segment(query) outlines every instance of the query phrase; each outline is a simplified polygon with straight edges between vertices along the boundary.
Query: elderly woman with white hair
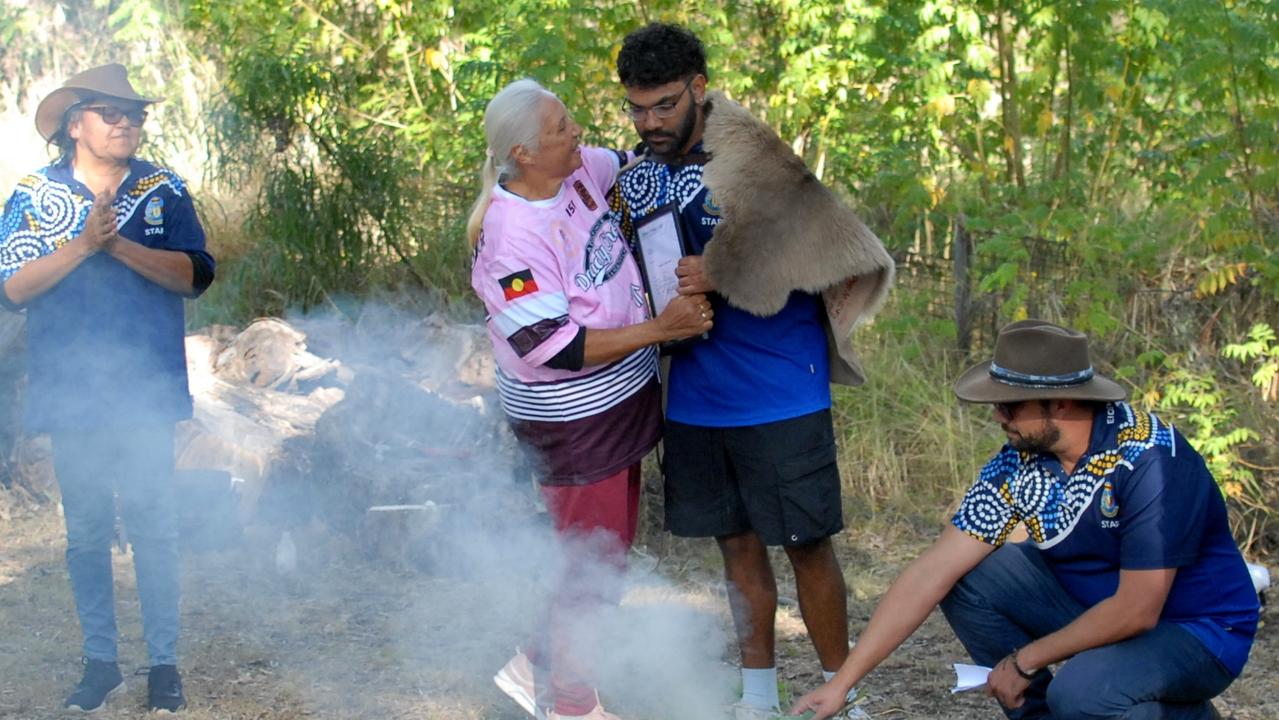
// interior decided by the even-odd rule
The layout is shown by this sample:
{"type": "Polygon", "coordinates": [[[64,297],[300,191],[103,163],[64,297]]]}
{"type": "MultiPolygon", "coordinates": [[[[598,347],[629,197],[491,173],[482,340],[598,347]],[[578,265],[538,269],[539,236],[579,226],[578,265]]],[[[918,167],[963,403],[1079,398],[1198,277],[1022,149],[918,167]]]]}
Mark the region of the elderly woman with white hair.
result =
{"type": "Polygon", "coordinates": [[[529,78],[510,83],[490,101],[484,118],[488,149],[482,188],[467,229],[474,251],[472,286],[485,304],[489,334],[496,354],[499,398],[517,436],[540,457],[540,488],[557,531],[576,548],[550,609],[546,627],[495,676],[496,684],[536,718],[616,720],[603,709],[568,641],[572,620],[613,599],[586,568],[598,565],[622,570],[637,528],[640,461],[659,441],[661,420],[656,344],[702,334],[711,328],[711,308],[704,296],[680,296],[651,319],[641,276],[606,197],[627,154],[580,145],[581,129],[556,96],[529,78]],[[549,670],[549,688],[535,687],[535,670],[549,670]]]}

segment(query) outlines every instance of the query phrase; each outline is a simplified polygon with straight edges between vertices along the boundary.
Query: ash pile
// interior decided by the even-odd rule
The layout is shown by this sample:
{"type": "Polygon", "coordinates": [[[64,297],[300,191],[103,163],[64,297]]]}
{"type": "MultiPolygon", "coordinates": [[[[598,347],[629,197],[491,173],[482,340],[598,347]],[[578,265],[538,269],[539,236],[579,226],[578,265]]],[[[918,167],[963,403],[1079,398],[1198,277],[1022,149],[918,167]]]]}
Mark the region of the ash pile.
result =
{"type": "Polygon", "coordinates": [[[21,437],[22,397],[25,391],[25,315],[0,311],[0,521],[8,522],[14,515],[36,512],[56,501],[57,494],[51,471],[51,448],[49,442],[25,442],[21,437]]]}

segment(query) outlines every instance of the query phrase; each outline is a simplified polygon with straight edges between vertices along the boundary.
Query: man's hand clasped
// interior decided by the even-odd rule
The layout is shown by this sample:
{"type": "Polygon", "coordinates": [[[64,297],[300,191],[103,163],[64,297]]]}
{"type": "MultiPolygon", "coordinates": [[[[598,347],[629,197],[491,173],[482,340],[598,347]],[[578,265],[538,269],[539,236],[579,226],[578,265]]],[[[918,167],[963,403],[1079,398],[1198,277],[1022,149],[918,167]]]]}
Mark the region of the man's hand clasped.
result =
{"type": "Polygon", "coordinates": [[[705,293],[714,289],[703,272],[702,256],[685,256],[679,262],[675,271],[678,278],[678,295],[670,301],[657,319],[673,340],[697,336],[707,332],[712,328],[714,313],[710,302],[705,293]]]}
{"type": "Polygon", "coordinates": [[[678,278],[678,292],[683,295],[705,294],[716,289],[704,271],[703,256],[691,255],[680,259],[675,271],[678,278]]]}

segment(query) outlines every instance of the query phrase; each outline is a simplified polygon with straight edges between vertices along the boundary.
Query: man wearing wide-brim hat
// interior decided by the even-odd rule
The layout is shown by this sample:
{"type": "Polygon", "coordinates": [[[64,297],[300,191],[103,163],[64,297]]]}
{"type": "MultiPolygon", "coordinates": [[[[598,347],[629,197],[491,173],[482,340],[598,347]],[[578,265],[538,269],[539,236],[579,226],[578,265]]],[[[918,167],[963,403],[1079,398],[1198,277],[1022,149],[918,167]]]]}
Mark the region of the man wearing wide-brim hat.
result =
{"type": "Polygon", "coordinates": [[[125,689],[118,662],[110,545],[114,534],[116,497],[132,548],[149,660],[148,708],[173,711],[186,705],[177,668],[178,613],[178,552],[172,484],[174,423],[191,415],[184,351],[184,299],[200,295],[213,280],[214,260],[205,250],[205,236],[184,182],[173,172],[135,157],[149,105],[158,101],[135,92],[122,65],[112,64],[81,71],[43,99],[36,111],[36,128],[57,154],[55,162],[23,178],[6,203],[0,225],[0,304],[27,312],[28,383],[25,428],[28,433],[50,432],[67,530],[67,563],[83,636],[84,677],[66,701],[67,708],[92,712],[125,689]]]}
{"type": "Polygon", "coordinates": [[[883,598],[842,669],[829,684],[801,698],[792,712],[814,709],[819,720],[843,703],[845,692],[914,632],[937,604],[976,663],[992,668],[986,688],[1010,718],[1217,718],[1211,700],[1236,678],[1246,662],[1259,619],[1258,599],[1230,530],[1223,498],[1201,457],[1170,425],[1125,403],[1125,389],[1094,369],[1084,334],[1042,321],[1028,320],[1005,326],[997,338],[993,360],[970,368],[955,384],[956,395],[963,401],[990,404],[1009,442],[980,472],[942,536],[901,574],[883,598]],[[1004,543],[1019,523],[1030,533],[1027,542],[1004,543]]]}

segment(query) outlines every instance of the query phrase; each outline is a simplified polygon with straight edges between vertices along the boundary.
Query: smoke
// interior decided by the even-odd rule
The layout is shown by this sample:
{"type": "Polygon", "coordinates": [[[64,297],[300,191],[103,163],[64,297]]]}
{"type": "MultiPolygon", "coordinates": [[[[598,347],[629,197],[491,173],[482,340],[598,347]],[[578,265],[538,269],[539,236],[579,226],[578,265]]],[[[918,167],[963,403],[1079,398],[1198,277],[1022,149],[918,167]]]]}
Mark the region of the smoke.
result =
{"type": "Polygon", "coordinates": [[[589,543],[565,542],[536,523],[522,523],[497,536],[481,531],[486,519],[476,517],[472,532],[461,531],[449,545],[453,562],[446,569],[451,580],[469,586],[469,604],[449,606],[424,598],[414,610],[419,616],[451,624],[458,635],[450,643],[428,635],[406,636],[404,643],[431,643],[438,653],[486,678],[519,647],[527,649],[537,641],[537,631],[558,620],[554,628],[570,637],[576,663],[585,680],[596,687],[606,708],[625,717],[666,718],[718,718],[729,701],[737,674],[720,660],[728,639],[717,607],[634,561],[624,574],[596,560],[589,543]],[[572,576],[571,590],[613,600],[570,608],[571,624],[562,625],[563,614],[551,616],[564,576],[572,576]]]}
{"type": "Polygon", "coordinates": [[[345,384],[346,397],[317,423],[316,440],[341,448],[302,447],[312,457],[307,478],[274,472],[263,499],[283,527],[321,520],[331,532],[351,533],[360,543],[402,542],[393,558],[416,570],[401,581],[422,587],[395,623],[397,655],[432,668],[482,679],[486,699],[510,718],[521,712],[488,681],[518,647],[529,648],[549,626],[571,637],[578,669],[600,692],[604,707],[627,718],[720,718],[737,676],[721,659],[728,641],[720,607],[664,578],[641,560],[624,572],[603,561],[590,539],[567,541],[552,530],[533,483],[537,465],[512,439],[492,388],[491,354],[482,326],[458,324],[418,310],[370,303],[345,312],[289,318],[307,336],[308,351],[340,362],[354,377],[345,384]],[[368,506],[421,506],[408,514],[412,529],[394,528],[389,539],[369,524],[368,506]],[[586,600],[563,612],[566,582],[569,597],[586,600]]]}
{"type": "MultiPolygon", "coordinates": [[[[196,418],[177,429],[181,490],[177,516],[184,537],[181,666],[195,717],[313,715],[323,717],[519,718],[525,714],[490,679],[518,648],[532,648],[554,616],[556,632],[572,641],[578,671],[599,690],[604,707],[628,720],[721,718],[737,676],[722,660],[727,643],[722,599],[677,586],[636,553],[626,573],[600,559],[590,541],[566,541],[552,530],[534,483],[536,464],[513,439],[494,393],[491,347],[481,325],[455,321],[405,301],[346,305],[325,313],[289,317],[296,331],[264,320],[249,333],[214,327],[187,341],[196,418]],[[294,547],[291,573],[279,575],[274,561],[286,536],[294,547]],[[568,578],[570,598],[588,599],[554,615],[568,578]],[[241,517],[225,495],[242,492],[241,517]]],[[[65,672],[79,653],[72,599],[64,594],[31,623],[67,625],[58,647],[26,647],[40,673],[20,682],[38,705],[64,693],[65,672]]],[[[126,668],[146,657],[134,592],[115,555],[121,659],[126,668]]],[[[76,346],[75,356],[121,373],[139,360],[131,347],[76,346]]],[[[171,407],[151,417],[133,415],[126,434],[164,440],[171,407]]],[[[116,440],[108,436],[103,447],[60,450],[91,468],[117,454],[116,440]]],[[[101,387],[58,396],[87,408],[101,387]]]]}

